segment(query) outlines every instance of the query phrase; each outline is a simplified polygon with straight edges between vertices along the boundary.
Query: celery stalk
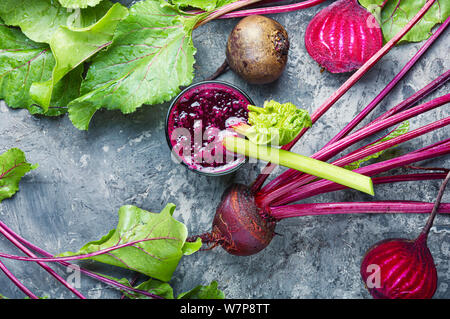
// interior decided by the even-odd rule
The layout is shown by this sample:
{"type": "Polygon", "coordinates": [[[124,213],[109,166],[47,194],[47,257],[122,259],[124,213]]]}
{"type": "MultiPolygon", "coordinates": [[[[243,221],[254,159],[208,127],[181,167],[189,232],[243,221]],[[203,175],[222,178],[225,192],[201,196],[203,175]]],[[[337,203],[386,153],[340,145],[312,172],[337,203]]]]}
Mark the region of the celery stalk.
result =
{"type": "Polygon", "coordinates": [[[223,143],[227,150],[233,152],[258,159],[301,171],[308,174],[331,181],[374,196],[373,184],[371,178],[337,166],[305,156],[284,150],[255,144],[242,138],[229,136],[224,138],[223,143]]]}

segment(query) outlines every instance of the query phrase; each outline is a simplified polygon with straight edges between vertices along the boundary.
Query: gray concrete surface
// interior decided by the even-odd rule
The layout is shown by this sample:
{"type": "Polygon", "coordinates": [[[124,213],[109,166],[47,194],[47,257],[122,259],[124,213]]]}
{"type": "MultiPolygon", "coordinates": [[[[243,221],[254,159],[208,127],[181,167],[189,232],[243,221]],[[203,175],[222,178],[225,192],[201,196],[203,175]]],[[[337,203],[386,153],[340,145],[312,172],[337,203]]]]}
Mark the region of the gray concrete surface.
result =
{"type": "MultiPolygon", "coordinates": [[[[87,242],[101,237],[116,225],[118,208],[125,204],[132,204],[157,213],[168,201],[178,205],[174,217],[186,224],[191,234],[209,230],[216,206],[224,189],[232,182],[251,183],[263,165],[248,164],[233,175],[218,178],[200,176],[171,161],[165,139],[164,122],[168,104],[143,107],[133,114],[125,116],[117,112],[98,112],[88,133],[74,129],[67,117],[52,119],[29,116],[27,111],[10,109],[0,101],[0,153],[14,146],[23,149],[31,162],[41,166],[23,179],[20,192],[13,198],[0,204],[0,219],[29,240],[54,253],[77,249],[87,242]]],[[[250,257],[234,257],[219,249],[197,253],[182,260],[171,283],[177,293],[216,279],[228,298],[370,298],[360,279],[359,266],[364,252],[377,241],[391,237],[415,238],[426,221],[426,216],[386,215],[370,216],[362,214],[351,216],[326,216],[290,219],[280,222],[276,229],[279,234],[265,251],[250,257]]],[[[347,79],[349,75],[335,75],[320,72],[318,65],[308,56],[303,43],[304,32],[308,22],[327,2],[315,8],[272,16],[286,27],[291,39],[291,48],[287,69],[279,81],[271,85],[259,86],[248,85],[230,71],[219,79],[236,84],[243,89],[259,104],[268,99],[294,103],[312,112],[347,79]]],[[[420,43],[397,46],[385,57],[358,83],[309,131],[294,149],[301,154],[310,155],[321,147],[384,87],[419,48],[420,43]]],[[[447,31],[432,47],[398,86],[369,118],[396,104],[449,68],[450,35],[447,31]]],[[[195,81],[204,79],[223,62],[226,39],[237,20],[221,20],[209,23],[194,32],[194,44],[198,48],[195,81]]],[[[448,216],[438,216],[429,239],[429,245],[437,265],[439,282],[435,298],[450,298],[450,220],[448,216]]],[[[39,295],[55,298],[74,298],[61,285],[34,264],[2,260],[31,289],[39,295]]],[[[434,201],[440,181],[377,186],[375,200],[400,199],[434,201]]],[[[80,291],[92,298],[119,298],[120,292],[83,276],[80,291]]],[[[403,153],[450,136],[447,127],[397,147],[390,155],[403,153]]],[[[310,199],[316,202],[370,200],[369,196],[352,191],[341,191],[310,199]]],[[[450,114],[448,105],[412,119],[411,129],[450,114]]],[[[89,269],[117,276],[133,277],[133,273],[92,262],[82,262],[89,269]]],[[[0,273],[0,294],[21,299],[24,295],[14,287],[4,275],[0,273]]],[[[19,253],[4,238],[0,238],[0,252],[19,253]]],[[[449,156],[420,164],[432,166],[449,166],[449,156]]],[[[432,95],[438,96],[449,91],[448,84],[432,95]]],[[[450,202],[450,191],[443,199],[450,202]]],[[[56,267],[63,275],[66,270],[56,267]]]]}

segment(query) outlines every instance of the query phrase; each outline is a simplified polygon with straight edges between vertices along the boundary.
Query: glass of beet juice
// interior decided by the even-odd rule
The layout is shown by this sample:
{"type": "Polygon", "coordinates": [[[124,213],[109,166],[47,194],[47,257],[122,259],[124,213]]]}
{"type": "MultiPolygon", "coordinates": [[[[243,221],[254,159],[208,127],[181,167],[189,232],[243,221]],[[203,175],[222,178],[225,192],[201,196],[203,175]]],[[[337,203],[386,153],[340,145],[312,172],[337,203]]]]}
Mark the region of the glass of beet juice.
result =
{"type": "Polygon", "coordinates": [[[205,81],[191,85],[180,93],[174,100],[169,109],[166,122],[166,137],[174,159],[182,163],[195,172],[210,176],[216,176],[228,174],[236,170],[245,163],[245,156],[228,152],[222,145],[223,136],[237,135],[231,126],[240,122],[247,122],[248,116],[247,106],[254,103],[242,90],[228,83],[219,81],[205,81]]]}

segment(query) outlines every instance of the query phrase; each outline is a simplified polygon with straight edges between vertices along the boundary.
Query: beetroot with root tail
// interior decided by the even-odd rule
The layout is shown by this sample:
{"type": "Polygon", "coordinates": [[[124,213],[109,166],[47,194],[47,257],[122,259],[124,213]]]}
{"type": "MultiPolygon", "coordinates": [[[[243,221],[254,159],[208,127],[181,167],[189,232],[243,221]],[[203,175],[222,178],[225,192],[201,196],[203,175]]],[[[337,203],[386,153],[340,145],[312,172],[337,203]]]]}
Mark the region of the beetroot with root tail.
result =
{"type": "Polygon", "coordinates": [[[390,239],[382,241],[373,246],[366,254],[363,260],[360,268],[362,279],[370,293],[375,299],[428,299],[432,298],[437,288],[437,273],[435,264],[431,253],[427,245],[427,238],[440,204],[441,199],[446,185],[450,178],[450,172],[445,179],[439,191],[438,197],[426,225],[416,240],[398,239],[390,239]]]}
{"type": "Polygon", "coordinates": [[[268,246],[274,236],[276,223],[268,219],[261,215],[261,211],[256,205],[252,194],[247,186],[240,184],[234,184],[225,191],[217,208],[213,223],[212,232],[200,236],[205,244],[213,244],[213,247],[220,244],[228,253],[240,256],[247,256],[255,254],[259,252],[268,246]]]}
{"type": "Polygon", "coordinates": [[[358,69],[376,53],[383,46],[383,40],[381,28],[373,15],[364,8],[358,4],[357,0],[338,0],[322,10],[311,20],[307,27],[305,37],[305,45],[308,52],[312,58],[328,71],[332,73],[339,73],[350,72],[358,69]]]}

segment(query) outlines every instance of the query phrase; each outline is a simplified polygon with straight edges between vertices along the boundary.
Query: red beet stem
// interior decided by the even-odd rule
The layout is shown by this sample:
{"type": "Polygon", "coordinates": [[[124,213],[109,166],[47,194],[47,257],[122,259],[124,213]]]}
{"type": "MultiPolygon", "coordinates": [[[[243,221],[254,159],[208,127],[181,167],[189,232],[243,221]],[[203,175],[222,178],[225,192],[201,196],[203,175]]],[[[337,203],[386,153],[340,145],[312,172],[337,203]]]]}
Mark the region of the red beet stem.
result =
{"type": "MultiPolygon", "coordinates": [[[[127,286],[117,281],[107,277],[98,274],[85,269],[81,267],[78,267],[79,271],[84,274],[92,278],[118,288],[124,290],[137,293],[156,299],[163,299],[162,297],[152,294],[146,291],[144,291],[127,286]]],[[[0,226],[12,236],[20,242],[36,252],[46,257],[50,258],[54,257],[53,255],[30,242],[25,239],[10,229],[7,225],[0,221],[0,226]]],[[[70,263],[62,261],[56,262],[61,265],[66,267],[70,267],[71,265],[70,263]]]]}
{"type": "MultiPolygon", "coordinates": [[[[310,203],[286,205],[270,207],[271,216],[278,220],[296,217],[324,215],[349,214],[376,214],[399,213],[416,214],[421,213],[428,214],[435,204],[431,203],[413,201],[380,201],[376,202],[345,202],[323,203],[310,203]]],[[[439,213],[450,214],[450,203],[442,203],[439,209],[439,213]]]]}
{"type": "Polygon", "coordinates": [[[208,22],[220,17],[227,13],[234,11],[247,6],[262,1],[260,0],[241,0],[226,5],[208,14],[205,18],[200,21],[195,25],[194,29],[199,27],[207,23],[208,22]]]}
{"type": "MultiPolygon", "coordinates": [[[[38,262],[39,267],[40,266],[51,275],[68,289],[75,295],[81,299],[86,299],[86,297],[81,294],[78,290],[73,287],[62,277],[51,268],[49,266],[42,262],[38,262]]],[[[12,243],[23,252],[30,257],[37,258],[37,256],[30,251],[27,247],[23,245],[11,235],[0,225],[0,233],[3,235],[12,243]]]]}
{"type": "MultiPolygon", "coordinates": [[[[401,167],[413,163],[442,156],[450,153],[450,142],[447,142],[434,148],[418,151],[411,152],[393,159],[388,160],[365,166],[354,171],[367,176],[373,176],[390,170],[394,168],[401,167]]],[[[322,180],[305,185],[297,189],[296,192],[287,196],[283,203],[291,203],[298,200],[308,198],[320,194],[342,189],[346,188],[331,182],[323,180],[322,180]]],[[[279,206],[279,203],[275,204],[279,206]]]]}
{"type": "Polygon", "coordinates": [[[343,166],[350,164],[354,162],[365,158],[380,151],[382,151],[400,144],[433,131],[446,126],[450,125],[450,115],[449,117],[439,120],[391,139],[362,149],[357,152],[353,152],[349,155],[345,156],[340,159],[333,162],[334,165],[343,166]]]}
{"type": "MultiPolygon", "coordinates": [[[[436,0],[428,0],[425,4],[413,18],[389,41],[358,70],[335,92],[310,116],[313,124],[332,106],[369,70],[385,55],[398,43],[401,39],[425,14],[434,3],[436,0]]],[[[269,163],[260,175],[256,179],[251,188],[251,191],[255,194],[259,191],[267,178],[276,166],[276,165],[269,163]]],[[[296,137],[292,142],[282,147],[282,148],[289,151],[306,132],[309,128],[304,128],[296,137]]]]}
{"type": "Polygon", "coordinates": [[[33,299],[40,299],[32,292],[18,279],[13,274],[3,263],[3,262],[0,261],[0,270],[2,270],[5,274],[20,290],[30,298],[33,299]]]}
{"type": "MultiPolygon", "coordinates": [[[[370,123],[359,130],[362,130],[374,123],[385,119],[400,112],[413,106],[420,100],[432,93],[444,84],[450,79],[450,70],[448,70],[423,88],[412,95],[370,123]]],[[[289,183],[294,183],[298,186],[302,186],[302,180],[298,180],[298,177],[303,175],[301,172],[289,169],[284,172],[275,178],[262,188],[259,193],[264,194],[271,192],[271,191],[289,183]]],[[[319,157],[321,150],[311,157],[325,161],[331,158],[319,157]]],[[[329,146],[330,143],[326,144],[329,146]]],[[[339,150],[343,151],[344,149],[339,150]]]]}
{"type": "MultiPolygon", "coordinates": [[[[399,136],[383,142],[359,149],[359,150],[351,153],[331,163],[334,165],[342,167],[350,164],[354,162],[365,158],[368,156],[395,146],[425,134],[446,126],[450,124],[450,117],[437,121],[399,136]]],[[[258,201],[263,205],[270,205],[274,204],[277,205],[284,203],[283,200],[284,194],[295,192],[300,183],[295,184],[290,184],[279,188],[271,193],[258,197],[258,201]]],[[[304,174],[298,181],[303,185],[316,179],[316,177],[304,174]]]]}
{"type": "Polygon", "coordinates": [[[325,147],[336,142],[346,136],[369,114],[376,108],[379,104],[393,89],[398,83],[434,42],[440,35],[448,26],[450,22],[450,16],[424,44],[411,59],[382,91],[349,123],[335,136],[325,145],[325,147]]]}
{"type": "MultiPolygon", "coordinates": [[[[443,96],[401,112],[382,121],[376,122],[368,126],[363,130],[358,131],[340,140],[329,146],[322,149],[311,157],[321,160],[326,160],[334,156],[351,145],[373,134],[413,117],[450,102],[450,93],[443,96]]],[[[350,161],[341,163],[351,164],[349,163],[367,157],[372,149],[375,153],[384,146],[390,147],[403,140],[402,136],[405,140],[419,136],[429,131],[449,124],[447,118],[428,125],[423,128],[417,129],[401,136],[364,149],[357,153],[350,156],[350,161]]],[[[274,204],[277,198],[282,200],[276,202],[277,205],[282,202],[286,204],[291,202],[286,200],[291,197],[293,191],[298,192],[299,186],[299,179],[277,188],[273,191],[260,194],[256,196],[259,204],[264,206],[274,204]]],[[[304,184],[306,180],[311,178],[306,175],[302,175],[300,181],[304,184]]]]}
{"type": "Polygon", "coordinates": [[[404,110],[409,108],[425,97],[432,93],[446,83],[450,78],[450,70],[448,70],[442,74],[423,88],[412,95],[374,120],[370,123],[377,122],[383,120],[404,110]]]}
{"type": "Polygon", "coordinates": [[[263,15],[290,12],[308,8],[315,6],[322,3],[327,0],[306,0],[308,1],[303,1],[299,3],[284,5],[268,7],[249,9],[236,11],[225,14],[220,17],[222,19],[235,18],[239,18],[252,15],[263,15]]]}
{"type": "Polygon", "coordinates": [[[112,251],[123,248],[133,246],[138,243],[148,241],[167,239],[179,240],[174,237],[159,237],[157,238],[150,238],[139,240],[134,241],[102,249],[91,253],[79,255],[59,257],[27,257],[8,254],[0,253],[0,257],[5,258],[23,261],[40,262],[51,262],[70,261],[84,259],[105,254],[112,251]]]}
{"type": "Polygon", "coordinates": [[[437,213],[442,207],[445,207],[445,205],[441,203],[442,198],[446,187],[450,179],[450,172],[449,172],[444,180],[441,185],[434,205],[430,216],[424,228],[421,233],[417,239],[417,241],[426,241],[428,237],[429,232],[432,226],[437,213]]]}
{"type": "Polygon", "coordinates": [[[374,184],[387,184],[401,182],[417,181],[430,180],[444,179],[447,175],[444,173],[422,173],[418,174],[405,174],[393,175],[389,176],[375,177],[373,178],[374,184]]]}
{"type": "Polygon", "coordinates": [[[330,158],[336,155],[342,150],[367,137],[375,133],[414,117],[428,111],[446,104],[450,102],[450,93],[449,93],[422,104],[396,114],[382,121],[372,123],[365,128],[354,133],[327,147],[322,148],[320,152],[321,154],[321,158],[330,158]]]}
{"type": "Polygon", "coordinates": [[[446,144],[450,142],[450,138],[449,138],[442,140],[432,144],[424,147],[420,149],[411,152],[411,154],[412,154],[425,151],[425,150],[434,149],[439,146],[445,145],[446,144]]]}

